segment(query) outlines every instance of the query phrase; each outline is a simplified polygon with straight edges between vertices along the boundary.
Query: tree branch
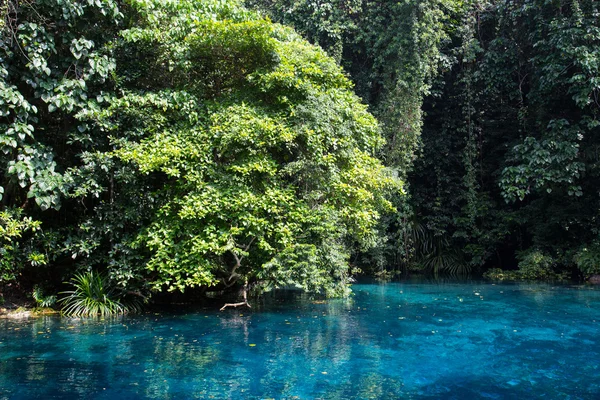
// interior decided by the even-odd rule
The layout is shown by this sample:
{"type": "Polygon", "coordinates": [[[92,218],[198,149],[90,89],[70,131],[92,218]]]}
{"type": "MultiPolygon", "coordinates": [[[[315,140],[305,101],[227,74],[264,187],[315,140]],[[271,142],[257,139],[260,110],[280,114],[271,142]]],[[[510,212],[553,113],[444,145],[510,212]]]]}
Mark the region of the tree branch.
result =
{"type": "MultiPolygon", "coordinates": [[[[231,251],[236,261],[235,265],[232,269],[229,277],[225,283],[226,287],[230,287],[235,281],[232,282],[232,279],[237,278],[240,274],[236,274],[236,270],[241,266],[241,263],[244,257],[244,255],[238,256],[235,251],[231,251]],[[228,284],[228,282],[230,282],[232,283],[228,284]]],[[[244,247],[243,248],[233,241],[236,247],[241,248],[243,252],[247,252],[254,241],[256,237],[252,237],[252,238],[248,244],[244,247]]]]}
{"type": "Polygon", "coordinates": [[[224,304],[224,306],[220,308],[220,312],[224,310],[228,307],[232,307],[236,308],[240,306],[247,306],[248,308],[252,308],[251,307],[247,300],[248,282],[246,281],[242,289],[243,302],[233,303],[228,303],[224,304]]]}

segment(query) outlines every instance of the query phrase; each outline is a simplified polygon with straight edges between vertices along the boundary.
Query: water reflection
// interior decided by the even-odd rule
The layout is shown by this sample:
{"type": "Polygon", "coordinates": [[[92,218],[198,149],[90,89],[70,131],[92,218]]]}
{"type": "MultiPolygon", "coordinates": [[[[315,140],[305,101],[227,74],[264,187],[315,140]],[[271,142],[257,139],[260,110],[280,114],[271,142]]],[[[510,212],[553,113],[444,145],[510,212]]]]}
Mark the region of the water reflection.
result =
{"type": "Polygon", "coordinates": [[[598,393],[600,355],[597,344],[600,298],[596,289],[532,284],[493,285],[480,283],[461,284],[444,282],[440,284],[416,284],[356,285],[352,301],[333,300],[325,302],[305,295],[275,295],[251,310],[205,311],[183,314],[162,313],[102,320],[47,317],[21,321],[0,321],[0,398],[168,398],[313,398],[336,399],[359,398],[454,398],[507,397],[530,398],[543,392],[551,398],[594,398],[598,393]]]}

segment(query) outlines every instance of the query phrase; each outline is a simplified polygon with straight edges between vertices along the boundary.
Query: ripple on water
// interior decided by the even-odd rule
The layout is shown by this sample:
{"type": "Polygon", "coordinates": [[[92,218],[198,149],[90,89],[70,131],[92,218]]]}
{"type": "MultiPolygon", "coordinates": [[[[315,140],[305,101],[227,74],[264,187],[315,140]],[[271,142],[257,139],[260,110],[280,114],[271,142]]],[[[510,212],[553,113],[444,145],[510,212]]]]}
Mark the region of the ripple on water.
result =
{"type": "Polygon", "coordinates": [[[174,314],[164,313],[100,320],[64,319],[53,317],[20,321],[0,320],[0,399],[71,398],[127,399],[148,398],[317,398],[330,399],[369,398],[461,399],[474,398],[497,399],[549,398],[600,399],[600,356],[598,346],[600,296],[594,288],[526,284],[522,285],[495,285],[479,283],[425,284],[399,283],[382,285],[355,285],[353,299],[322,302],[296,293],[280,293],[251,310],[206,311],[174,314]]]}

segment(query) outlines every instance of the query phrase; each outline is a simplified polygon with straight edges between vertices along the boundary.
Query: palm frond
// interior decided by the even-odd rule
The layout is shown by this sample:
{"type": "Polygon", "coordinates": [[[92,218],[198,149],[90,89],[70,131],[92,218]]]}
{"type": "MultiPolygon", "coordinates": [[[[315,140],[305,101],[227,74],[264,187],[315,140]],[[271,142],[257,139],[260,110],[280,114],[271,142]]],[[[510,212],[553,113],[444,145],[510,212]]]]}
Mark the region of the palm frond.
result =
{"type": "Polygon", "coordinates": [[[73,286],[74,290],[66,291],[59,293],[67,295],[59,300],[63,305],[63,314],[71,316],[100,316],[104,317],[109,315],[122,314],[141,309],[141,303],[131,302],[126,305],[121,301],[110,286],[107,278],[100,274],[92,272],[85,272],[74,276],[70,282],[73,286]]]}

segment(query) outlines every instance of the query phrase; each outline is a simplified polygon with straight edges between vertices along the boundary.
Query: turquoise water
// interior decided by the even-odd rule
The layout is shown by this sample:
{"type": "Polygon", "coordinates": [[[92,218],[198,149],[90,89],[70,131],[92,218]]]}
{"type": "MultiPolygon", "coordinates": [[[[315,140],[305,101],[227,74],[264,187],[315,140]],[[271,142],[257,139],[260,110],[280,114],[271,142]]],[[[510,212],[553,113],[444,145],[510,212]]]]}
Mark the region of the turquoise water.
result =
{"type": "Polygon", "coordinates": [[[271,398],[332,399],[369,398],[459,399],[600,399],[600,288],[520,284],[516,285],[399,283],[382,285],[355,285],[352,301],[311,301],[309,297],[290,294],[271,298],[253,309],[148,314],[107,320],[45,318],[22,321],[0,320],[0,399],[94,398],[99,399],[271,398]]]}

